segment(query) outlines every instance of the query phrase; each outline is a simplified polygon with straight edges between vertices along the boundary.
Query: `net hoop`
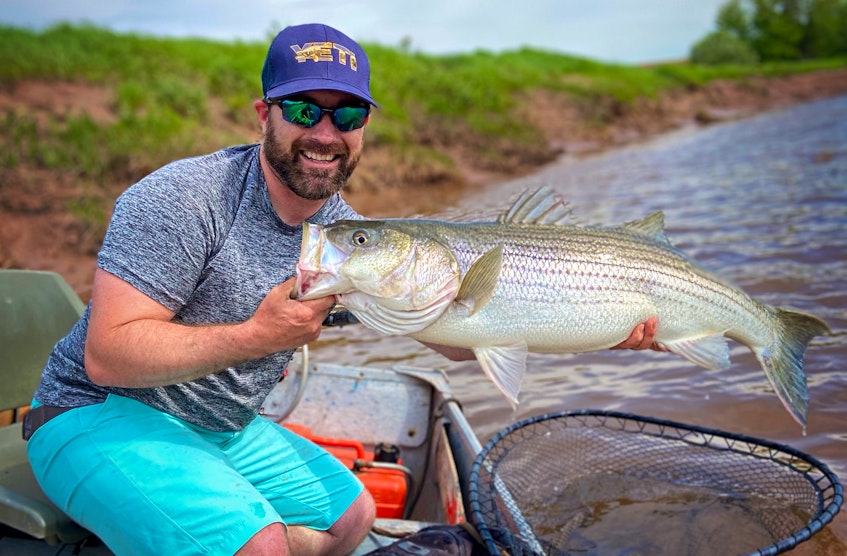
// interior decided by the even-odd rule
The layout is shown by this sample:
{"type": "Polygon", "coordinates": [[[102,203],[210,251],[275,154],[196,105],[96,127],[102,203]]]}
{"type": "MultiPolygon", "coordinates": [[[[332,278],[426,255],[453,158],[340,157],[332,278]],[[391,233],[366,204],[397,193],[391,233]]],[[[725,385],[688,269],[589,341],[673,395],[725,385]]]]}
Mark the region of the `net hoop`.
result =
{"type": "Polygon", "coordinates": [[[671,442],[726,452],[778,464],[803,477],[814,491],[818,509],[804,527],[789,534],[772,544],[747,553],[747,556],[772,556],[793,548],[812,537],[830,523],[843,504],[843,488],[837,476],[823,463],[814,457],[789,446],[770,441],[710,428],[614,411],[577,410],[546,413],[517,422],[497,433],[489,440],[474,461],[470,478],[469,498],[472,521],[478,530],[490,554],[526,554],[550,556],[550,548],[536,539],[531,524],[524,519],[503,482],[498,477],[498,465],[510,451],[498,452],[498,448],[502,442],[510,442],[526,428],[547,421],[564,421],[564,427],[602,429],[657,438],[671,442]],[[510,515],[503,515],[502,508],[507,508],[510,515]]]}

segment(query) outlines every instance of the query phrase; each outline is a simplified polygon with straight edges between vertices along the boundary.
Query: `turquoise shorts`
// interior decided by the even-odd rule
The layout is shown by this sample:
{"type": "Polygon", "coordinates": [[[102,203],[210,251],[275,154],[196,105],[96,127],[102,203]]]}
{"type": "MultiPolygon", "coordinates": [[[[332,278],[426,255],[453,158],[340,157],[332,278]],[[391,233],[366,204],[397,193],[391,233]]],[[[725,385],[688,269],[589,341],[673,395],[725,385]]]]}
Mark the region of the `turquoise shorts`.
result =
{"type": "Polygon", "coordinates": [[[128,398],[110,395],[104,403],[82,407],[61,414],[40,427],[28,442],[28,455],[35,475],[48,497],[81,525],[94,532],[115,554],[233,554],[261,529],[274,522],[326,530],[348,509],[364,487],[344,465],[322,448],[259,416],[239,432],[214,432],[196,426],[128,398]]]}

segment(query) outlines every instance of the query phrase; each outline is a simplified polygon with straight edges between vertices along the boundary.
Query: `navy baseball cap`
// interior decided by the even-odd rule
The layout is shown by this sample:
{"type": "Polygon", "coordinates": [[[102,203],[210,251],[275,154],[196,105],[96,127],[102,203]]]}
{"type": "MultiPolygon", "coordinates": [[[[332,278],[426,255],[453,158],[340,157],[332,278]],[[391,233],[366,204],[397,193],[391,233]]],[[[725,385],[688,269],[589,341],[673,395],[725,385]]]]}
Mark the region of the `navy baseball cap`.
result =
{"type": "Polygon", "coordinates": [[[369,90],[370,72],[369,61],[363,49],[348,36],[333,28],[322,24],[305,24],[285,28],[272,40],[262,71],[262,82],[265,98],[276,98],[289,96],[313,90],[336,90],[351,94],[376,107],[369,90]]]}

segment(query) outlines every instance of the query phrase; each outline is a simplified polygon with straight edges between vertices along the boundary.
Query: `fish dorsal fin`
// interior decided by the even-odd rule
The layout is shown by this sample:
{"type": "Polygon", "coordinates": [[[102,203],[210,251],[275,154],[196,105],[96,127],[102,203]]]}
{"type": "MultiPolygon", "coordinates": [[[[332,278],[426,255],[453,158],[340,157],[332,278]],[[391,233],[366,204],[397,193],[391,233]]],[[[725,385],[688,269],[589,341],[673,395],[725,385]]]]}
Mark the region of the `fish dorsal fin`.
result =
{"type": "Polygon", "coordinates": [[[662,211],[657,211],[640,220],[637,220],[624,223],[620,228],[625,231],[645,236],[666,243],[670,243],[665,234],[664,225],[664,215],[662,211]]]}
{"type": "Polygon", "coordinates": [[[526,190],[519,196],[510,209],[498,217],[497,222],[501,224],[524,224],[547,225],[563,225],[572,212],[564,201],[558,198],[552,188],[548,186],[543,186],[535,190],[526,190]]]}
{"type": "Polygon", "coordinates": [[[498,245],[481,256],[473,263],[463,279],[455,300],[459,304],[467,308],[469,316],[473,314],[486,305],[494,294],[502,265],[503,251],[502,245],[498,245]]]}

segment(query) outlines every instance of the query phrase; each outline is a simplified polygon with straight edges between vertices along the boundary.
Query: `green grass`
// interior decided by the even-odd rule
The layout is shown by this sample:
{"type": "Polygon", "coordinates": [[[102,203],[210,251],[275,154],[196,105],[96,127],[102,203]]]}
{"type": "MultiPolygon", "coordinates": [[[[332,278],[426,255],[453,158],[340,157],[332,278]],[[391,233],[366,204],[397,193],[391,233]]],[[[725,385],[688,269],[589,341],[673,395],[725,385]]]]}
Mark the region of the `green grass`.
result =
{"type": "MultiPolygon", "coordinates": [[[[251,101],[261,95],[260,71],[268,44],[190,39],[169,39],[114,32],[86,25],[61,25],[39,32],[0,26],[0,87],[8,88],[23,80],[86,82],[105,85],[113,92],[114,122],[98,123],[85,116],[55,118],[46,128],[30,113],[0,113],[0,170],[28,163],[44,168],[69,171],[93,182],[126,184],[170,160],[253,138],[216,130],[211,118],[211,102],[220,102],[232,123],[255,127],[251,101]]],[[[684,64],[666,64],[647,68],[604,63],[529,48],[496,54],[484,51],[450,56],[432,56],[374,44],[365,44],[372,65],[372,91],[380,106],[368,130],[368,142],[435,161],[440,167],[448,163],[443,153],[455,145],[472,145],[482,158],[495,162],[505,153],[533,152],[545,148],[540,131],[516,117],[515,104],[535,89],[547,89],[589,100],[601,98],[613,103],[628,103],[643,97],[654,97],[666,89],[699,85],[718,78],[742,79],[752,75],[779,75],[844,66],[845,59],[735,67],[703,67],[684,64]]]]}

